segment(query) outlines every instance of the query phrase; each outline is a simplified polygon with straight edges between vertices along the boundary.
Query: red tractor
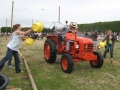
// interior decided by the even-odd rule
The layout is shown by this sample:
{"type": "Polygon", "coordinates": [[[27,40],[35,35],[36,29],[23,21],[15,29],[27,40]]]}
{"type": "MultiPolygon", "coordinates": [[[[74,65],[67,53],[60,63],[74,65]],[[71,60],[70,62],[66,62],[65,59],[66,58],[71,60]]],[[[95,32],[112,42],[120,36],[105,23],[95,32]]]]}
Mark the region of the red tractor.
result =
{"type": "Polygon", "coordinates": [[[61,66],[62,70],[66,73],[71,73],[73,71],[74,63],[75,62],[77,62],[90,61],[90,65],[94,68],[101,68],[103,64],[103,58],[101,54],[101,53],[98,52],[93,50],[93,41],[91,39],[87,38],[85,38],[77,36],[77,30],[73,30],[75,31],[68,31],[65,36],[64,40],[59,40],[59,38],[57,34],[52,34],[48,35],[46,40],[44,44],[44,55],[46,62],[50,63],[51,64],[55,62],[56,60],[57,54],[62,55],[61,60],[61,66]]]}

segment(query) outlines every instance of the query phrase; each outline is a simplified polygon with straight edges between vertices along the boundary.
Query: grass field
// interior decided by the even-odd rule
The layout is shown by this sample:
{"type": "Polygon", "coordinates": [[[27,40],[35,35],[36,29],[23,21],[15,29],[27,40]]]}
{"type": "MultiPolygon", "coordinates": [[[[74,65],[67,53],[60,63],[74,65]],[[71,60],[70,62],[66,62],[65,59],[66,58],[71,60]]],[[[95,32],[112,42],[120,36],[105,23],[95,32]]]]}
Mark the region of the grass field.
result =
{"type": "MultiPolygon", "coordinates": [[[[26,59],[31,70],[33,77],[38,88],[38,90],[120,90],[120,86],[119,88],[120,82],[120,67],[116,66],[113,65],[105,62],[102,68],[98,69],[95,69],[90,66],[89,62],[77,63],[74,64],[74,70],[71,74],[67,74],[62,71],[60,65],[60,56],[57,57],[56,63],[52,64],[49,64],[45,62],[43,54],[43,48],[44,40],[36,40],[34,44],[35,45],[29,46],[25,45],[25,42],[21,42],[20,50],[26,59]]],[[[7,62],[5,66],[3,69],[0,73],[2,73],[6,75],[9,79],[9,85],[12,86],[16,86],[20,88],[22,89],[20,90],[32,90],[31,84],[27,75],[27,72],[25,67],[24,64],[21,66],[21,68],[23,72],[19,74],[16,74],[15,71],[14,67],[10,68],[7,67],[7,62]]],[[[6,38],[0,38],[0,59],[5,56],[6,52],[6,45],[8,42],[9,41],[4,39],[6,38]]],[[[120,47],[120,43],[116,43],[115,45],[114,58],[115,60],[120,61],[120,53],[119,55],[120,47]]],[[[101,53],[103,53],[103,50],[100,50],[101,53]]],[[[14,59],[13,61],[13,67],[14,65],[14,59]]],[[[109,58],[109,54],[108,57],[106,58],[109,58]]]]}

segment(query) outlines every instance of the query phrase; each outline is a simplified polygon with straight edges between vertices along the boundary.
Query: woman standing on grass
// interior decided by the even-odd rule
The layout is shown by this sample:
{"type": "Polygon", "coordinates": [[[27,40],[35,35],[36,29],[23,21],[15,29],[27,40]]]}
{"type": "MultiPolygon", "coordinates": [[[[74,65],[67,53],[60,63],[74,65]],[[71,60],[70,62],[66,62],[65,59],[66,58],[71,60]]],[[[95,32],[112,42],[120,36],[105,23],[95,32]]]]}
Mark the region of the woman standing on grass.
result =
{"type": "Polygon", "coordinates": [[[110,49],[110,57],[112,61],[113,59],[113,54],[115,41],[115,37],[111,30],[110,29],[108,34],[103,41],[103,43],[106,39],[107,43],[106,48],[104,53],[103,56],[105,58],[106,58],[106,54],[107,54],[109,47],[110,49]]]}
{"type": "Polygon", "coordinates": [[[29,29],[29,30],[25,32],[21,31],[21,25],[20,24],[16,24],[12,27],[14,28],[14,32],[12,34],[11,39],[8,44],[7,47],[8,48],[7,51],[6,55],[0,62],[0,71],[1,71],[6,61],[10,59],[12,55],[14,56],[15,60],[15,65],[16,73],[20,73],[21,72],[19,62],[18,49],[20,42],[21,35],[25,35],[30,33],[32,30],[33,29],[29,29]]]}

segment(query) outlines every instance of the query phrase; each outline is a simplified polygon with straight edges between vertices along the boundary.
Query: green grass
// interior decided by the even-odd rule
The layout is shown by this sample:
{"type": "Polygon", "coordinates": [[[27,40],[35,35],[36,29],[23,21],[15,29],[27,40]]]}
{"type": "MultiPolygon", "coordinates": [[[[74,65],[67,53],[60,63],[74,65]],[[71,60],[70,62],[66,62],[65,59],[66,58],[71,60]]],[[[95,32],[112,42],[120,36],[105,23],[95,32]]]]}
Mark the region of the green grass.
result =
{"type": "MultiPolygon", "coordinates": [[[[38,90],[120,90],[120,86],[119,88],[120,82],[120,67],[116,66],[113,65],[105,62],[102,68],[98,69],[95,69],[90,66],[89,62],[78,63],[74,63],[74,70],[71,74],[67,74],[62,71],[60,65],[60,60],[61,56],[58,56],[55,64],[49,64],[45,62],[43,54],[43,50],[44,40],[36,40],[34,44],[31,46],[29,46],[25,45],[25,42],[21,42],[20,50],[25,57],[27,61],[36,84],[38,88],[38,90]]],[[[30,82],[27,76],[27,73],[24,65],[21,66],[21,68],[23,72],[19,74],[16,74],[14,68],[8,68],[5,64],[5,66],[1,73],[5,74],[9,79],[9,85],[16,86],[20,88],[22,88],[22,90],[32,90],[30,82]]],[[[0,48],[0,58],[1,58],[5,55],[6,51],[6,44],[9,42],[4,39],[0,38],[0,43],[1,41],[0,48]]],[[[118,52],[119,52],[120,48],[120,43],[116,43],[115,45],[114,58],[115,60],[120,61],[120,56],[118,52]]],[[[100,51],[102,54],[104,50],[102,49],[100,51]]],[[[107,55],[107,58],[109,58],[109,55],[107,55]]],[[[14,63],[13,61],[13,65],[14,67],[14,63]]]]}

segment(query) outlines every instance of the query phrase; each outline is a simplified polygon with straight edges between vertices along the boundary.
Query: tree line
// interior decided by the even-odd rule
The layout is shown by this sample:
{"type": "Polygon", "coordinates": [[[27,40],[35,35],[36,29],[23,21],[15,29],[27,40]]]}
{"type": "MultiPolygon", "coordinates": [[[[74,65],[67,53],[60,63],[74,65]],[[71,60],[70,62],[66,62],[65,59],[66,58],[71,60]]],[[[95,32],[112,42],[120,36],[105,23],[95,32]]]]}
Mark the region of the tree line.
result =
{"type": "Polygon", "coordinates": [[[88,24],[80,24],[78,25],[79,31],[90,31],[99,30],[97,31],[102,32],[103,30],[103,33],[106,29],[110,29],[114,32],[120,32],[120,21],[112,21],[110,22],[100,22],[88,24]]]}
{"type": "MultiPolygon", "coordinates": [[[[53,33],[55,29],[55,27],[51,28],[53,29],[48,28],[44,28],[42,32],[45,33],[53,33]]],[[[1,27],[1,32],[5,32],[3,33],[7,32],[11,33],[11,27],[6,27],[8,28],[4,27],[1,27]]],[[[31,27],[24,27],[23,26],[22,31],[25,31],[29,29],[31,27]]],[[[12,33],[14,31],[12,27],[12,33]]]]}
{"type": "MultiPolygon", "coordinates": [[[[106,29],[110,29],[114,32],[120,32],[120,21],[114,21],[110,22],[101,22],[86,24],[78,24],[78,30],[82,32],[85,31],[95,31],[96,30],[100,32],[104,32],[106,29]]],[[[44,28],[42,32],[45,33],[53,33],[55,31],[55,27],[51,28],[53,29],[48,28],[44,28]]],[[[1,32],[6,32],[6,27],[1,27],[1,32]]],[[[31,27],[23,27],[22,30],[25,31],[29,29],[31,27]]],[[[7,27],[7,32],[11,32],[11,27],[7,27]]],[[[13,32],[13,29],[12,30],[13,32]]]]}
{"type": "MultiPolygon", "coordinates": [[[[1,32],[7,32],[11,33],[11,27],[1,27],[1,32]]],[[[26,27],[22,28],[22,31],[25,31],[29,29],[31,27],[26,27]]],[[[14,31],[12,27],[12,33],[14,31]]]]}

